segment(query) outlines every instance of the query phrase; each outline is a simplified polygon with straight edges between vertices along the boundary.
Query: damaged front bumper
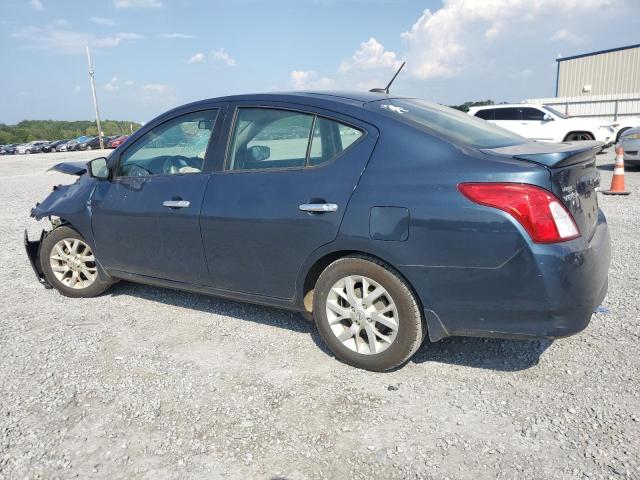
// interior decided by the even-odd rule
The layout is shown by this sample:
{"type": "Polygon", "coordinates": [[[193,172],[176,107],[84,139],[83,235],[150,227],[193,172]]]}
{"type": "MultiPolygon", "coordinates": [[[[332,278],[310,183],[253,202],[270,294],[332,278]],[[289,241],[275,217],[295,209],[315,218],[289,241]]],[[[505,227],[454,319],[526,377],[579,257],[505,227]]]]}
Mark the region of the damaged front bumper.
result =
{"type": "Polygon", "coordinates": [[[29,235],[27,229],[24,230],[24,243],[26,252],[33,270],[39,282],[46,288],[53,288],[46,279],[42,270],[40,262],[40,250],[42,242],[48,232],[44,230],[41,231],[39,240],[32,241],[29,239],[29,235]]]}

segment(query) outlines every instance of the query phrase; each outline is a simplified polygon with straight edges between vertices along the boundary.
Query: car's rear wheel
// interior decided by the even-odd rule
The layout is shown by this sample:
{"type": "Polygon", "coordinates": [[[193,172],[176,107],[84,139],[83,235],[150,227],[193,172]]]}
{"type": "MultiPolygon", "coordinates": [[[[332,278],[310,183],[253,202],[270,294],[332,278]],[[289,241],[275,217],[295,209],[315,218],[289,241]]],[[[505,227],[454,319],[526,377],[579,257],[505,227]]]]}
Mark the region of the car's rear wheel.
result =
{"type": "Polygon", "coordinates": [[[339,359],[353,366],[374,371],[385,371],[400,366],[412,356],[422,343],[424,332],[422,317],[416,300],[409,286],[401,276],[383,263],[369,257],[352,256],[339,259],[328,266],[319,277],[314,290],[314,320],[323,339],[339,359]]]}
{"type": "Polygon", "coordinates": [[[47,281],[63,295],[71,297],[92,297],[98,295],[112,284],[101,279],[95,257],[91,248],[78,232],[68,226],[62,226],[55,229],[46,236],[41,244],[40,255],[41,267],[47,281]]]}
{"type": "Polygon", "coordinates": [[[588,132],[572,132],[568,134],[567,134],[564,140],[565,141],[587,141],[594,140],[594,139],[593,135],[588,132]]]}

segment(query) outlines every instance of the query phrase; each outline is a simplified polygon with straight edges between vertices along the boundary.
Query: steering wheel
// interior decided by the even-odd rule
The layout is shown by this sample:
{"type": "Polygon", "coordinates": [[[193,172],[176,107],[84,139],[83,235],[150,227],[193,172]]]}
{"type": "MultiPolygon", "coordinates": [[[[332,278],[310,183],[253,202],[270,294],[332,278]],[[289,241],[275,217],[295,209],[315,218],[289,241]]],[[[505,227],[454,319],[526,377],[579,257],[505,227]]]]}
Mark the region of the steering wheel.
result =
{"type": "Polygon", "coordinates": [[[152,174],[152,172],[146,168],[138,164],[134,163],[132,163],[128,169],[128,176],[135,177],[140,177],[147,176],[152,174]]]}
{"type": "Polygon", "coordinates": [[[177,155],[175,156],[170,156],[165,160],[162,171],[166,174],[174,174],[179,173],[181,168],[190,166],[189,158],[181,155],[177,155]]]}

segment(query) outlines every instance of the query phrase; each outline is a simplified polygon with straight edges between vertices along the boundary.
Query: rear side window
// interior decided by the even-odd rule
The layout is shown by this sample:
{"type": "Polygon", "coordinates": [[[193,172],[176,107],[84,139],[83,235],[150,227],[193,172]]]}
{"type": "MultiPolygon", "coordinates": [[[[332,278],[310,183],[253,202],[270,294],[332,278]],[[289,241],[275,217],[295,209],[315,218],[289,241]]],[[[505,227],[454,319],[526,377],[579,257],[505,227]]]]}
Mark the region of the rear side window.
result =
{"type": "MultiPolygon", "coordinates": [[[[415,99],[390,99],[367,103],[367,108],[377,110],[400,121],[447,139],[452,142],[480,148],[496,148],[520,144],[528,142],[525,138],[491,123],[454,109],[431,102],[415,99]]],[[[496,109],[497,112],[502,109],[496,109]]]]}
{"type": "Polygon", "coordinates": [[[500,120],[504,121],[515,120],[521,120],[521,113],[519,108],[509,107],[503,108],[496,109],[495,114],[495,119],[496,121],[500,120]]]}
{"type": "Polygon", "coordinates": [[[297,168],[320,165],[334,159],[364,135],[362,131],[339,122],[312,114],[279,109],[261,108],[239,108],[236,119],[228,154],[227,170],[251,170],[297,168]]]}
{"type": "Polygon", "coordinates": [[[485,120],[494,120],[495,118],[495,109],[488,109],[484,110],[476,111],[475,115],[476,117],[481,118],[485,120]]]}
{"type": "Polygon", "coordinates": [[[317,117],[316,119],[309,157],[308,161],[308,165],[315,166],[331,161],[359,139],[363,135],[361,131],[341,123],[322,117],[317,117]]]}

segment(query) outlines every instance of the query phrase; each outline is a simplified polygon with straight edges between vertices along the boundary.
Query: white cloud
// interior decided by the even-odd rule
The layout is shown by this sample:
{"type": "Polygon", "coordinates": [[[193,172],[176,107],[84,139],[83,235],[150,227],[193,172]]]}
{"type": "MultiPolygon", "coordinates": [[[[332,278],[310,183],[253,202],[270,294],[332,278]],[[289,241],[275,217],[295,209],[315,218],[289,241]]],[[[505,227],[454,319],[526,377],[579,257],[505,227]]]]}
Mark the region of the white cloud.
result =
{"type": "Polygon", "coordinates": [[[334,80],[326,77],[319,77],[316,71],[293,70],[290,74],[290,76],[294,89],[299,90],[323,90],[332,88],[336,85],[334,80]]]}
{"type": "Polygon", "coordinates": [[[189,58],[187,62],[187,63],[191,64],[200,63],[204,62],[205,58],[205,54],[198,52],[200,53],[196,53],[189,58]]]}
{"type": "Polygon", "coordinates": [[[89,17],[89,21],[98,25],[107,26],[116,26],[117,24],[116,22],[110,19],[101,17],[89,17]]]}
{"type": "Polygon", "coordinates": [[[44,6],[40,0],[31,0],[30,3],[33,9],[37,11],[42,11],[44,10],[44,6]]]}
{"type": "Polygon", "coordinates": [[[232,67],[236,65],[236,60],[227,52],[226,52],[224,48],[219,48],[219,49],[212,52],[214,60],[219,60],[226,64],[228,66],[232,67]]]}
{"type": "Polygon", "coordinates": [[[342,62],[338,70],[342,73],[354,70],[362,70],[382,68],[393,68],[397,69],[401,63],[397,58],[396,52],[391,51],[387,51],[382,44],[378,42],[375,38],[371,37],[367,42],[362,42],[352,57],[342,62]]]}
{"type": "Polygon", "coordinates": [[[163,5],[161,0],[114,0],[113,2],[115,7],[124,9],[129,8],[161,8],[163,5]]]}
{"type": "MultiPolygon", "coordinates": [[[[507,33],[512,33],[542,17],[578,11],[582,13],[593,11],[610,3],[610,0],[537,0],[533,3],[529,0],[494,0],[481,2],[474,0],[445,0],[442,7],[433,13],[427,9],[407,32],[401,34],[407,46],[407,56],[409,71],[413,76],[424,79],[453,76],[463,70],[468,63],[469,53],[487,47],[487,42],[507,33]]],[[[535,25],[545,25],[543,20],[535,25]]]]}
{"type": "Polygon", "coordinates": [[[108,91],[115,91],[119,89],[118,81],[118,77],[113,77],[110,81],[105,84],[103,88],[108,91]]]}
{"type": "Polygon", "coordinates": [[[134,85],[134,81],[132,80],[127,80],[125,83],[126,86],[132,86],[134,85]]]}
{"type": "Polygon", "coordinates": [[[167,33],[163,34],[160,34],[160,37],[170,39],[192,39],[196,38],[196,35],[183,33],[167,33]]]}
{"type": "Polygon", "coordinates": [[[136,40],[143,38],[140,34],[122,32],[107,36],[98,36],[93,34],[75,31],[64,28],[59,28],[54,25],[43,27],[28,26],[14,32],[12,37],[25,40],[25,47],[35,49],[51,51],[57,53],[83,53],[86,45],[96,48],[104,48],[115,47],[119,45],[124,41],[136,40]]]}
{"type": "Polygon", "coordinates": [[[577,44],[582,42],[582,38],[566,29],[563,28],[556,31],[551,37],[551,41],[565,41],[571,43],[577,44]]]}
{"type": "Polygon", "coordinates": [[[82,90],[80,85],[76,85],[74,88],[74,92],[77,93],[81,91],[82,90]]]}
{"type": "Polygon", "coordinates": [[[170,93],[173,89],[167,85],[163,84],[145,84],[142,88],[143,92],[148,94],[157,95],[161,95],[170,93]]]}

